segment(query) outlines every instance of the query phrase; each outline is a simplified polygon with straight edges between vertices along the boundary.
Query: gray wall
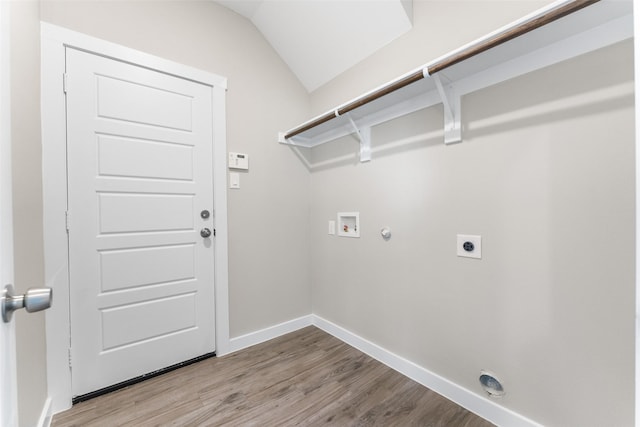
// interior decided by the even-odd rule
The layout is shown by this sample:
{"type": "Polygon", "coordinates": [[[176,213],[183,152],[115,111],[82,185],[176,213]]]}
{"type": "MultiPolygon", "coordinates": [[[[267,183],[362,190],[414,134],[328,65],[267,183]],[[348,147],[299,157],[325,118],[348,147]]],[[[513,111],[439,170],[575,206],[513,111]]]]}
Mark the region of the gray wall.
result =
{"type": "MultiPolygon", "coordinates": [[[[464,142],[446,147],[442,141],[442,106],[430,108],[373,128],[373,161],[362,164],[357,161],[357,143],[350,137],[312,149],[311,219],[312,293],[313,312],[482,396],[478,378],[481,369],[493,370],[502,380],[508,394],[496,402],[539,423],[552,426],[625,426],[634,424],[634,315],[635,275],[634,99],[632,42],[626,42],[465,96],[462,105],[464,142]],[[327,223],[341,211],[360,211],[360,240],[327,235],[327,223]],[[456,257],[455,246],[457,233],[483,235],[483,260],[456,257]],[[388,243],[379,236],[381,227],[390,225],[393,235],[388,243]]],[[[408,46],[402,40],[366,62],[367,78],[352,70],[321,90],[315,104],[324,104],[326,99],[339,99],[363,78],[373,80],[380,74],[371,64],[392,63],[391,52],[408,46]]],[[[461,17],[466,16],[462,5],[452,1],[446,9],[458,7],[461,17]]],[[[413,15],[420,20],[421,8],[416,7],[413,15]]]]}

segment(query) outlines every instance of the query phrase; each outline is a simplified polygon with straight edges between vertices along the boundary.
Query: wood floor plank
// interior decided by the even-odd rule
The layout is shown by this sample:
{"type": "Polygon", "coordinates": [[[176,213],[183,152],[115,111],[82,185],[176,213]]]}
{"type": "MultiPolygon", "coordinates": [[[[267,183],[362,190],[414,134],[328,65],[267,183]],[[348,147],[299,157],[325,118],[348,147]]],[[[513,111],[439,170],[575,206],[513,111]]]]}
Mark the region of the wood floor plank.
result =
{"type": "Polygon", "coordinates": [[[52,427],[93,426],[261,426],[361,426],[486,427],[492,424],[360,352],[352,347],[314,327],[309,327],[224,357],[208,359],[109,394],[75,405],[69,410],[53,417],[52,427]]]}

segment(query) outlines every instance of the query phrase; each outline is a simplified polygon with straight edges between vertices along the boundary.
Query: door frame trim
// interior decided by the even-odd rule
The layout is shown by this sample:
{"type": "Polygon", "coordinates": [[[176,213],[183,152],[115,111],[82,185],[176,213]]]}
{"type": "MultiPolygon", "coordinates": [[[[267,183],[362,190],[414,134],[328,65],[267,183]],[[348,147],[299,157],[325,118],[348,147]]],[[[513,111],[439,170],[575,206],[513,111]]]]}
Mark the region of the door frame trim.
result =
{"type": "Polygon", "coordinates": [[[213,167],[214,217],[216,233],[214,252],[215,261],[214,280],[216,353],[220,355],[230,353],[229,323],[227,195],[226,154],[226,121],[225,114],[226,78],[54,25],[41,22],[41,82],[42,142],[44,253],[45,259],[45,285],[54,289],[56,303],[46,313],[47,359],[48,394],[52,401],[51,413],[57,413],[71,407],[72,393],[70,363],[70,319],[68,253],[66,225],[67,193],[66,126],[65,97],[63,90],[63,76],[65,69],[65,48],[70,47],[194,81],[212,87],[213,121],[213,167]]]}

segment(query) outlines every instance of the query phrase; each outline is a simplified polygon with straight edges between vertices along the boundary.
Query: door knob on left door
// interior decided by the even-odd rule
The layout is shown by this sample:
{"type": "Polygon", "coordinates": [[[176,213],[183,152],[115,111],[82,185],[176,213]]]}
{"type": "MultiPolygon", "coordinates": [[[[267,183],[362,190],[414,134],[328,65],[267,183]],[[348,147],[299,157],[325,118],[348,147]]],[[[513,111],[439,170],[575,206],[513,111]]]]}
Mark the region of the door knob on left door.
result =
{"type": "Polygon", "coordinates": [[[210,229],[208,228],[202,228],[200,232],[201,237],[206,238],[210,237],[212,233],[210,229]]]}
{"type": "Polygon", "coordinates": [[[34,288],[28,289],[26,293],[22,295],[14,295],[14,289],[12,285],[6,285],[0,298],[0,303],[3,322],[7,323],[11,321],[13,312],[18,309],[25,308],[27,312],[37,312],[51,307],[52,301],[52,288],[34,288]]]}

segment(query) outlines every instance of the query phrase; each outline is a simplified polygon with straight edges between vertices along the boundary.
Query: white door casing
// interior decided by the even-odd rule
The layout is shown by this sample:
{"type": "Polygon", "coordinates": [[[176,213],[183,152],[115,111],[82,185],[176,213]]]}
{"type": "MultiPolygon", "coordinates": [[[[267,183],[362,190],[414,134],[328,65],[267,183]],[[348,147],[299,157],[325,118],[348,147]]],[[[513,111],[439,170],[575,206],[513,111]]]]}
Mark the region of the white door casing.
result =
{"type": "Polygon", "coordinates": [[[72,369],[73,395],[83,395],[191,359],[214,352],[213,237],[202,238],[200,229],[214,229],[211,215],[200,216],[201,211],[211,212],[213,205],[212,159],[212,91],[210,86],[67,47],[66,62],[68,181],[68,210],[72,369]]]}
{"type": "MultiPolygon", "coordinates": [[[[4,289],[5,284],[13,283],[13,238],[12,215],[12,199],[10,105],[11,100],[10,93],[9,60],[10,47],[9,40],[9,2],[0,2],[0,288],[4,289]]],[[[15,346],[15,322],[5,323],[0,320],[0,425],[8,427],[18,426],[17,399],[16,357],[15,346]]]]}
{"type": "Polygon", "coordinates": [[[46,313],[47,339],[47,368],[49,395],[52,400],[51,411],[56,413],[71,407],[72,389],[71,372],[69,368],[70,329],[69,316],[69,277],[65,212],[67,208],[66,181],[66,159],[65,96],[63,90],[63,75],[65,71],[65,49],[73,48],[131,64],[139,65],[145,69],[180,77],[211,87],[212,93],[213,127],[213,175],[214,187],[212,217],[217,236],[212,242],[215,255],[215,352],[220,355],[229,353],[227,242],[225,101],[226,79],[183,65],[46,23],[41,23],[42,69],[42,101],[43,167],[45,266],[46,286],[53,287],[57,303],[46,313]]]}

